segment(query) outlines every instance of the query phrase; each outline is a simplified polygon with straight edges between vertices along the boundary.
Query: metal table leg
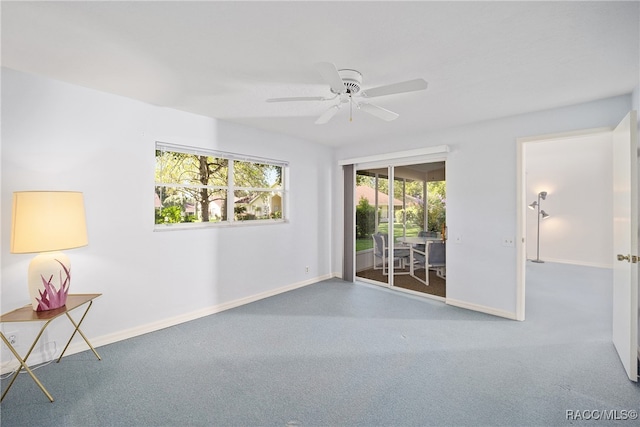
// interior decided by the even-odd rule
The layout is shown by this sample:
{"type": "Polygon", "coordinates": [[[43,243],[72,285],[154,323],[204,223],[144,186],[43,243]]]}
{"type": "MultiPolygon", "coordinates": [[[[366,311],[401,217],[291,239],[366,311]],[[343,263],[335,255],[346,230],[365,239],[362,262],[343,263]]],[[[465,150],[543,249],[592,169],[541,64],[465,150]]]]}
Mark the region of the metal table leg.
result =
{"type": "Polygon", "coordinates": [[[74,325],[75,329],[67,343],[64,348],[57,361],[59,363],[75,335],[77,331],[82,337],[86,343],[94,353],[98,360],[101,360],[101,358],[97,352],[83,333],[80,329],[80,326],[84,320],[84,319],[92,305],[94,301],[89,301],[88,307],[85,311],[80,320],[77,324],[75,322],[68,312],[65,313],[69,320],[74,325]]]}
{"type": "Polygon", "coordinates": [[[0,403],[4,399],[7,393],[14,383],[23,368],[28,373],[34,381],[48,398],[51,402],[55,401],[51,395],[33,373],[31,369],[27,366],[26,361],[46,328],[50,322],[46,322],[40,331],[23,360],[2,332],[0,332],[0,337],[5,344],[20,363],[21,367],[15,372],[9,384],[0,399],[0,403]]]}

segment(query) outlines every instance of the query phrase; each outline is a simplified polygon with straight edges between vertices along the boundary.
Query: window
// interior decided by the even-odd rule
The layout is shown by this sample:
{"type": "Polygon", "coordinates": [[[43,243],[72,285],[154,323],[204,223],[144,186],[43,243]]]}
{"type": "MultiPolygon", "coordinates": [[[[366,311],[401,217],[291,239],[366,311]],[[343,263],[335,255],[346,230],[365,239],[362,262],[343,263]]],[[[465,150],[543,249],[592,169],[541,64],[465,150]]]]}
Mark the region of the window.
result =
{"type": "Polygon", "coordinates": [[[284,177],[288,164],[282,161],[263,159],[235,154],[173,145],[157,142],[155,153],[155,219],[156,229],[164,229],[177,226],[186,227],[253,222],[281,222],[285,220],[286,191],[284,185],[284,177]]]}

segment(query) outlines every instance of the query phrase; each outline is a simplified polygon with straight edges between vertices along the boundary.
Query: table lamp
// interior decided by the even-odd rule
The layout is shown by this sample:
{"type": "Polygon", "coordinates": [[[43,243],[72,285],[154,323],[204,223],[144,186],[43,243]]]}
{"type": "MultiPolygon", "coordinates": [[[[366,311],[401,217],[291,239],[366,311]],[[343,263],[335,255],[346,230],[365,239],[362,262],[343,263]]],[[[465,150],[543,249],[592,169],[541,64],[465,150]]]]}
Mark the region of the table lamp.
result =
{"type": "Polygon", "coordinates": [[[13,193],[13,203],[10,253],[38,253],[29,264],[28,273],[28,285],[31,301],[34,311],[43,311],[55,309],[65,305],[71,278],[70,259],[60,251],[84,246],[88,244],[83,196],[82,192],[56,191],[25,191],[13,193]]]}

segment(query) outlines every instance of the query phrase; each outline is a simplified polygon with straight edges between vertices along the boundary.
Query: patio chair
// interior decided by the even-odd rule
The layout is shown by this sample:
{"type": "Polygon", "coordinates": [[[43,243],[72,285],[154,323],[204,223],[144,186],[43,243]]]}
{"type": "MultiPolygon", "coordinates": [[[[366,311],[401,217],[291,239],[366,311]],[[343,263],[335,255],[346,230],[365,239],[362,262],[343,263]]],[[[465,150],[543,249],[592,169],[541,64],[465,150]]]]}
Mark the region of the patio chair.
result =
{"type": "MultiPolygon", "coordinates": [[[[374,249],[373,253],[374,257],[374,269],[377,270],[382,269],[383,275],[388,275],[389,250],[387,244],[388,236],[385,234],[377,233],[372,235],[374,245],[374,249]]],[[[396,247],[394,249],[392,262],[398,263],[398,268],[405,269],[410,256],[410,248],[404,247],[396,247]]],[[[398,272],[394,274],[409,274],[409,272],[398,272]]]]}
{"type": "Polygon", "coordinates": [[[446,243],[443,241],[429,241],[426,246],[426,251],[421,251],[415,247],[410,248],[410,275],[414,278],[429,287],[429,270],[435,270],[437,277],[446,278],[446,243]],[[423,279],[414,273],[416,268],[424,268],[425,272],[425,278],[423,279]]]}
{"type": "MultiPolygon", "coordinates": [[[[437,232],[421,230],[418,234],[418,237],[426,237],[433,238],[437,237],[437,232]]],[[[420,251],[425,252],[425,244],[418,244],[414,247],[420,251]]]]}

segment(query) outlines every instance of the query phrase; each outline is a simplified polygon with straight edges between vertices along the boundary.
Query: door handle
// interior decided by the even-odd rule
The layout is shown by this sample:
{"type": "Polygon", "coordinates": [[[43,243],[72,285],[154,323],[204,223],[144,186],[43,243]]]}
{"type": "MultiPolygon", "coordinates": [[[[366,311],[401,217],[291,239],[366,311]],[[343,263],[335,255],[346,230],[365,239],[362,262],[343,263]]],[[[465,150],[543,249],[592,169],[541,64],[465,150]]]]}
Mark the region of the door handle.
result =
{"type": "Polygon", "coordinates": [[[618,254],[617,256],[617,260],[620,261],[625,261],[633,263],[638,263],[639,259],[639,257],[635,255],[626,255],[618,254]]]}

